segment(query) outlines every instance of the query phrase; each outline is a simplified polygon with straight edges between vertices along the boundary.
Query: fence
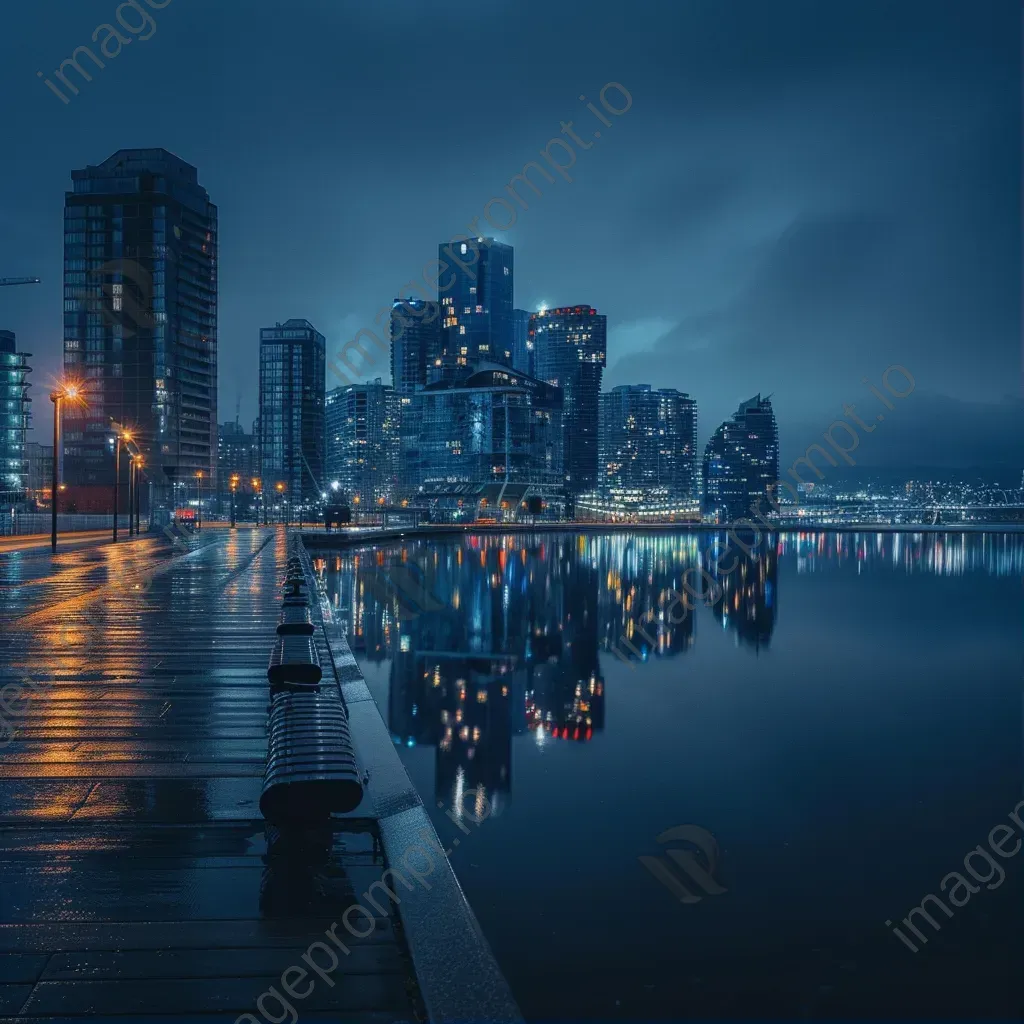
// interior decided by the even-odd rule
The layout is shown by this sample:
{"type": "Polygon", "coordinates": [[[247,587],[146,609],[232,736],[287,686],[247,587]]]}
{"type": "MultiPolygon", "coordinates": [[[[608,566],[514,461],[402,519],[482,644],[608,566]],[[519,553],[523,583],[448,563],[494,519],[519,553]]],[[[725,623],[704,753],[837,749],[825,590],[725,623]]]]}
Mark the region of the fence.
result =
{"type": "MultiPolygon", "coordinates": [[[[6,536],[36,534],[49,534],[51,529],[51,515],[47,513],[24,513],[8,510],[0,515],[0,536],[6,536]]],[[[97,530],[112,530],[113,518],[111,514],[58,514],[58,533],[64,533],[97,530]]],[[[129,527],[129,515],[123,514],[118,517],[119,528],[127,534],[129,527]]],[[[140,520],[140,524],[144,529],[146,525],[144,520],[140,520]]]]}

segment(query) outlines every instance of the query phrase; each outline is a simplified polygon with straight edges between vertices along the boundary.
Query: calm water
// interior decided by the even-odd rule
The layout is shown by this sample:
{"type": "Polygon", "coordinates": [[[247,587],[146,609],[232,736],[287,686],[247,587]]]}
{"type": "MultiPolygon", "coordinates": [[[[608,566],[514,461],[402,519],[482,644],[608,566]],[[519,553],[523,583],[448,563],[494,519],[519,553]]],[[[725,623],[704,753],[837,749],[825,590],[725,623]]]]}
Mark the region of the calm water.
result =
{"type": "Polygon", "coordinates": [[[443,841],[453,847],[452,864],[524,1012],[529,1018],[757,1015],[1019,1015],[1024,853],[1004,861],[1005,883],[976,893],[913,952],[889,931],[951,872],[1008,817],[1022,796],[1022,535],[781,534],[738,563],[723,557],[714,594],[692,572],[686,580],[706,594],[690,613],[676,597],[688,568],[713,561],[716,535],[566,534],[462,537],[343,552],[320,562],[366,678],[443,841]],[[683,824],[697,827],[697,844],[657,837],[683,824]],[[444,813],[460,803],[468,815],[465,835],[444,813]],[[670,889],[638,858],[657,858],[670,889]]]}

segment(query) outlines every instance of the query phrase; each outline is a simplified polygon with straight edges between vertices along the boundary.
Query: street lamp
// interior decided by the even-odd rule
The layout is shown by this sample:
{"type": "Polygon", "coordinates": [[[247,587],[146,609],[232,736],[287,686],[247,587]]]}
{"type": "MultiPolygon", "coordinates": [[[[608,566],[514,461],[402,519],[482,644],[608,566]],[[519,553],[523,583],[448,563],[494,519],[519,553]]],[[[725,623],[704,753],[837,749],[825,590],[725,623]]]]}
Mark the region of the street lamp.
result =
{"type": "Polygon", "coordinates": [[[281,503],[281,507],[279,515],[279,519],[283,522],[283,495],[285,488],[285,484],[279,481],[275,485],[275,489],[279,497],[279,502],[281,503]]]}
{"type": "Polygon", "coordinates": [[[134,532],[134,508],[135,486],[135,456],[129,449],[129,478],[128,483],[129,487],[128,494],[129,528],[129,537],[133,536],[134,532]]]}
{"type": "Polygon", "coordinates": [[[80,403],[84,404],[83,388],[80,383],[73,381],[62,381],[50,394],[50,399],[54,406],[53,437],[53,457],[51,503],[51,551],[56,554],[57,539],[58,492],[61,488],[58,479],[60,461],[61,429],[61,410],[63,402],[68,401],[74,404],[80,403]]]}
{"type": "Polygon", "coordinates": [[[231,527],[236,528],[236,509],[235,500],[236,491],[239,481],[239,474],[233,474],[230,478],[231,504],[231,527]]]}
{"type": "Polygon", "coordinates": [[[131,442],[131,435],[129,431],[118,428],[116,433],[115,448],[115,467],[113,497],[113,523],[112,540],[114,544],[118,542],[118,509],[119,499],[118,490],[119,482],[120,460],[121,441],[131,442]]]}
{"type": "Polygon", "coordinates": [[[260,510],[261,488],[261,482],[259,478],[253,478],[251,481],[253,492],[256,497],[255,517],[256,525],[259,526],[260,510]]]}
{"type": "Polygon", "coordinates": [[[201,529],[202,523],[202,482],[204,474],[202,470],[196,471],[197,487],[197,502],[198,506],[197,519],[197,529],[201,529]]]}
{"type": "Polygon", "coordinates": [[[140,454],[136,454],[134,458],[135,473],[134,496],[134,504],[135,532],[136,536],[140,535],[140,483],[139,474],[144,464],[144,457],[140,454]]]}

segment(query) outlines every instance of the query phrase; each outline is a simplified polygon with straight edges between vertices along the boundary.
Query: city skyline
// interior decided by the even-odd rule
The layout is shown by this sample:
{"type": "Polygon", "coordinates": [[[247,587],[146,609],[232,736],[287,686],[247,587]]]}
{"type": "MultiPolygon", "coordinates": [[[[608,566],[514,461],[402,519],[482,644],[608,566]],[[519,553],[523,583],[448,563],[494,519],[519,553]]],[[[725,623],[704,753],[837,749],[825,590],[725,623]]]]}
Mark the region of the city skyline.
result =
{"type": "MultiPolygon", "coordinates": [[[[146,44],[130,46],[65,107],[35,76],[57,65],[110,11],[96,2],[52,27],[36,9],[14,12],[16,30],[39,45],[13,55],[0,77],[25,102],[8,113],[15,132],[26,118],[44,126],[37,149],[12,155],[0,178],[21,201],[8,215],[0,253],[2,273],[41,275],[41,287],[5,290],[2,322],[35,357],[35,397],[59,368],[59,202],[70,168],[98,162],[124,146],[164,146],[196,167],[229,223],[222,246],[220,406],[255,419],[256,369],[251,358],[259,327],[293,315],[310,319],[336,348],[392,300],[443,238],[460,229],[554,137],[562,120],[604,132],[553,185],[534,173],[543,196],[523,186],[518,222],[502,238],[519,250],[518,309],[589,302],[610,317],[606,385],[651,383],[688,392],[702,405],[700,445],[741,399],[759,391],[776,394],[785,463],[834,417],[850,389],[876,365],[913,365],[920,387],[912,418],[860,454],[866,463],[993,464],[1020,462],[1020,400],[1013,396],[1021,372],[1014,269],[1020,260],[1012,219],[997,214],[1014,196],[1017,160],[1002,141],[1012,137],[1016,57],[1010,5],[996,5],[991,17],[870,4],[859,10],[855,30],[798,2],[768,12],[746,3],[715,10],[639,6],[627,21],[603,4],[548,12],[551,40],[529,40],[560,55],[530,77],[499,73],[484,94],[428,111],[431,53],[495,26],[496,12],[480,7],[425,13],[399,5],[420,40],[400,67],[371,48],[341,70],[321,50],[343,25],[333,10],[309,12],[307,31],[269,36],[264,21],[171,4],[154,15],[160,28],[146,44]],[[175,114],[150,101],[153,81],[174,82],[184,46],[199,36],[218,56],[215,82],[201,62],[196,78],[174,86],[175,114]],[[315,48],[280,95],[245,72],[249,56],[272,46],[289,68],[298,68],[299,46],[315,48]],[[607,81],[620,81],[634,98],[629,113],[605,129],[588,110],[607,81]],[[410,160],[338,160],[339,148],[376,153],[400,114],[410,160]],[[264,153],[256,140],[285,126],[309,144],[264,153]],[[795,51],[818,54],[801,68],[799,96],[790,88],[795,51]],[[694,41],[733,39],[709,60],[694,41]],[[572,26],[582,45],[562,54],[556,41],[572,26]],[[373,80],[357,111],[347,99],[352,86],[373,80]],[[753,44],[768,56],[755,68],[740,57],[753,44]],[[343,144],[321,130],[341,117],[343,144]],[[722,377],[715,362],[724,356],[739,373],[722,377]],[[755,123],[747,107],[755,94],[765,102],[755,123]],[[493,125],[482,146],[470,125],[493,125]],[[983,366],[966,356],[978,347],[987,354],[983,366]],[[664,47],[658,80],[648,70],[664,47]],[[678,117],[686,130],[665,133],[678,117]],[[389,74],[366,74],[377,62],[389,74]],[[223,96],[211,112],[211,89],[223,96]]],[[[510,72],[529,32],[527,17],[505,24],[495,66],[510,72]]],[[[354,14],[359,31],[379,26],[380,12],[354,14]]]]}

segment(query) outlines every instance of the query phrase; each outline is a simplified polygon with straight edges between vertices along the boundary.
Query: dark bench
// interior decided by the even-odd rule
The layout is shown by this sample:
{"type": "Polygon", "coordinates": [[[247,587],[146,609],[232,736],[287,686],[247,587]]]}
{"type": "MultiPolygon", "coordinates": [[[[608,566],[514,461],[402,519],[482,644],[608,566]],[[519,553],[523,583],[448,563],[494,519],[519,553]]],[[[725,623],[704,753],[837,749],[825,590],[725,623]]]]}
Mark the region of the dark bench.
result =
{"type": "Polygon", "coordinates": [[[346,813],[358,806],[363,794],[344,707],[337,694],[328,691],[320,693],[285,693],[273,698],[270,713],[268,760],[259,807],[266,819],[276,825],[306,825],[324,821],[333,813],[346,813]]]}

